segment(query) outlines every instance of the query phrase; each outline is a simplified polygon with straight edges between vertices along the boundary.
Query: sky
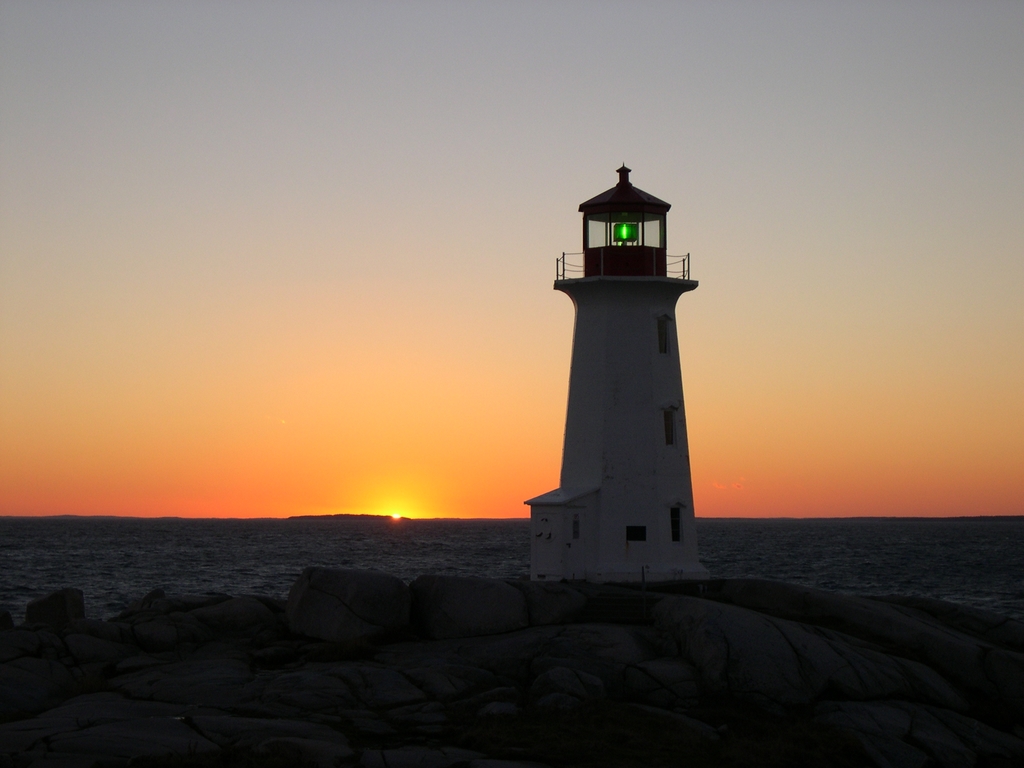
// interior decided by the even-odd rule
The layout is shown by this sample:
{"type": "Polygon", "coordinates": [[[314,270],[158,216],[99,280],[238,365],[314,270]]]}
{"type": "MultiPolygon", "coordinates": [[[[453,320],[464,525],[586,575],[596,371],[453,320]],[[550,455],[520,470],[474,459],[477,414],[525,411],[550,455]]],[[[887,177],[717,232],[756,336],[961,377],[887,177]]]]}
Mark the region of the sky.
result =
{"type": "Polygon", "coordinates": [[[672,204],[667,226],[669,254],[689,253],[698,289],[681,297],[677,315],[697,516],[1024,515],[1024,4],[945,2],[104,2],[0,0],[0,515],[239,516],[360,513],[471,517],[525,517],[524,500],[558,486],[573,325],[572,302],[552,288],[556,256],[581,249],[579,203],[611,187],[624,161],[636,186],[672,204]]]}

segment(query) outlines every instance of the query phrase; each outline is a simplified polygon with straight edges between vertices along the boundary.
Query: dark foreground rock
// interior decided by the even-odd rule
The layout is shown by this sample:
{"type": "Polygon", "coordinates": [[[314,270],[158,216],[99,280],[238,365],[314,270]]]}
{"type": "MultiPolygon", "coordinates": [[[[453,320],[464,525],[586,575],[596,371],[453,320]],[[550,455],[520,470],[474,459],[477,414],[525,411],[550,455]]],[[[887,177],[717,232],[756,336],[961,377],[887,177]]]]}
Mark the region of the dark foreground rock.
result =
{"type": "Polygon", "coordinates": [[[865,766],[1024,766],[1022,694],[1014,674],[1020,655],[1016,623],[961,607],[840,596],[790,585],[740,580],[708,583],[699,595],[649,594],[654,624],[572,623],[600,588],[459,579],[421,578],[410,588],[382,574],[326,572],[306,571],[288,603],[254,596],[148,594],[111,621],[71,617],[59,632],[40,622],[0,631],[0,768],[36,766],[337,766],[515,768],[519,766],[780,765],[865,766]]]}
{"type": "Polygon", "coordinates": [[[408,586],[395,576],[375,571],[344,570],[321,568],[307,568],[290,591],[287,609],[289,626],[293,632],[334,642],[354,642],[370,641],[406,630],[410,622],[411,593],[408,586]]]}
{"type": "Polygon", "coordinates": [[[664,600],[654,610],[656,620],[679,644],[681,653],[695,664],[705,691],[736,696],[778,711],[787,706],[812,704],[830,691],[853,700],[896,698],[919,700],[956,711],[966,711],[968,703],[948,681],[928,667],[913,660],[890,655],[840,633],[769,616],[735,606],[691,597],[677,597],[664,600]]]}
{"type": "Polygon", "coordinates": [[[529,622],[532,626],[570,623],[578,617],[586,606],[587,599],[581,592],[565,584],[549,582],[516,581],[509,583],[525,595],[529,622]]]}
{"type": "Polygon", "coordinates": [[[420,576],[411,585],[414,601],[414,616],[421,631],[431,639],[480,636],[510,632],[530,625],[527,601],[523,592],[500,580],[479,578],[446,576],[420,576]]]}
{"type": "Polygon", "coordinates": [[[1005,618],[1000,622],[989,614],[952,607],[942,611],[942,601],[908,601],[901,605],[890,599],[883,601],[835,594],[807,587],[760,580],[731,580],[723,585],[721,596],[734,604],[774,616],[837,629],[841,632],[922,662],[959,687],[965,695],[980,702],[989,701],[1009,709],[1018,720],[1024,720],[1024,655],[1020,652],[1024,623],[1005,618]],[[926,604],[931,610],[921,610],[926,604]]]}
{"type": "Polygon", "coordinates": [[[70,622],[85,616],[84,609],[84,597],[81,590],[70,588],[69,587],[29,603],[26,609],[26,624],[44,624],[55,630],[64,629],[70,622]]]}

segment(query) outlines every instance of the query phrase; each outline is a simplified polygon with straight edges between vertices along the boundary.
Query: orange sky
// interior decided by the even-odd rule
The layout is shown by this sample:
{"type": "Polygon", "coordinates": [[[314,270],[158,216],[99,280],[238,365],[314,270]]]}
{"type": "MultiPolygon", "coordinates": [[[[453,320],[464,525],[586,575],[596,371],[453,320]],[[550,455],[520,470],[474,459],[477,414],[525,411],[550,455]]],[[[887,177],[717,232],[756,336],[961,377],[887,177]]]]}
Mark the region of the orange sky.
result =
{"type": "Polygon", "coordinates": [[[1024,255],[1024,144],[1024,10],[1009,4],[974,13],[956,6],[661,6],[644,55],[606,70],[593,68],[591,51],[618,42],[615,8],[434,5],[433,9],[270,5],[257,15],[232,5],[111,7],[84,3],[13,3],[0,26],[0,419],[0,515],[258,516],[358,512],[420,516],[526,516],[523,500],[557,486],[573,318],[569,299],[551,290],[556,255],[579,249],[579,203],[614,184],[614,168],[625,159],[638,186],[674,204],[667,221],[669,253],[690,253],[699,289],[679,302],[679,329],[696,507],[698,516],[1024,515],[1024,255]]]}

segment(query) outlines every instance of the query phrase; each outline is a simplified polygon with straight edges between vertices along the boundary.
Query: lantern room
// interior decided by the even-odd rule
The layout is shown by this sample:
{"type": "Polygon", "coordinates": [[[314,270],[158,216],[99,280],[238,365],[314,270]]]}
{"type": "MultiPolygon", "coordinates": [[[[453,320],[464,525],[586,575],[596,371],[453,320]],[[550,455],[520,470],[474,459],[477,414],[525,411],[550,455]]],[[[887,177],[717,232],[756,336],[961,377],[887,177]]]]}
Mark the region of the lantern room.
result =
{"type": "Polygon", "coordinates": [[[671,205],[633,186],[629,179],[630,169],[624,165],[618,169],[619,181],[616,186],[580,205],[579,209],[583,214],[584,273],[586,277],[603,276],[666,276],[666,214],[671,205]]]}

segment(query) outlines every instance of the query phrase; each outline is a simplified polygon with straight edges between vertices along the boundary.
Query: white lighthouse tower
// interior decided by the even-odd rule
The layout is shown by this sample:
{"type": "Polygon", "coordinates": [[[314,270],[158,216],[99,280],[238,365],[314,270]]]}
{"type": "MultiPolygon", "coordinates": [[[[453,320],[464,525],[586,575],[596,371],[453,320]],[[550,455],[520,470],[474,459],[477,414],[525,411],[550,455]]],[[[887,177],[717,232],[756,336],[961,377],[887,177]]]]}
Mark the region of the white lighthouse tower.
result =
{"type": "Polygon", "coordinates": [[[675,317],[677,298],[699,285],[689,278],[689,257],[667,258],[665,219],[671,205],[634,187],[629,180],[630,169],[622,166],[617,186],[583,203],[583,262],[575,266],[560,258],[554,287],[572,298],[576,311],[560,488],[525,502],[531,506],[531,578],[535,580],[586,580],[595,582],[668,581],[706,578],[708,573],[698,560],[687,437],[675,317]]]}

